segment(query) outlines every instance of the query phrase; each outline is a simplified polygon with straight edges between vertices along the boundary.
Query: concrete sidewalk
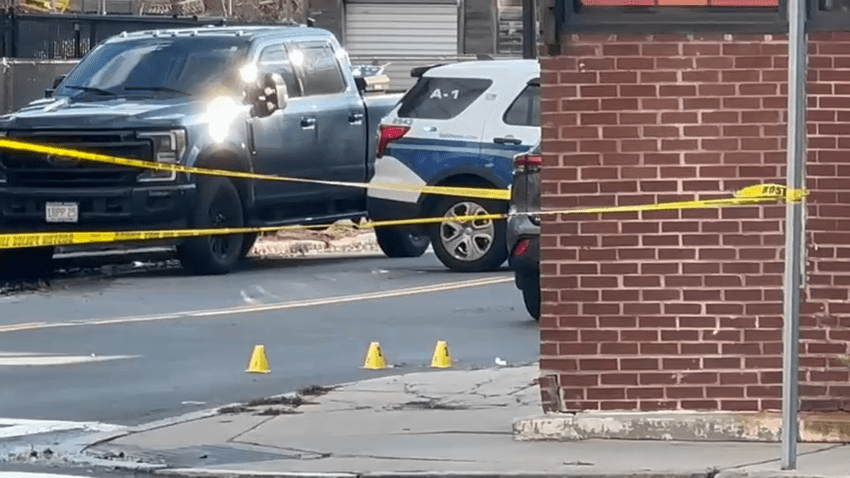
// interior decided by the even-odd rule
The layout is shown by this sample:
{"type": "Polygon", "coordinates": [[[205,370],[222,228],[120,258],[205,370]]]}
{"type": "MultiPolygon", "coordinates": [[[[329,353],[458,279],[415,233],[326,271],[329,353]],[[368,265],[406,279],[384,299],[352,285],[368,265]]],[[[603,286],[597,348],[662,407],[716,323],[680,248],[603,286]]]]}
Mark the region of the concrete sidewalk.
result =
{"type": "Polygon", "coordinates": [[[585,440],[569,442],[523,442],[512,439],[513,419],[541,414],[536,366],[470,371],[425,372],[348,384],[329,390],[316,389],[216,411],[208,416],[140,431],[130,431],[90,447],[84,452],[93,458],[112,461],[115,466],[147,464],[160,467],[155,473],[177,476],[297,476],[384,477],[414,474],[425,476],[690,477],[732,478],[742,477],[850,477],[850,447],[839,444],[801,444],[798,472],[779,472],[779,443],[684,442],[623,440],[585,440]]]}

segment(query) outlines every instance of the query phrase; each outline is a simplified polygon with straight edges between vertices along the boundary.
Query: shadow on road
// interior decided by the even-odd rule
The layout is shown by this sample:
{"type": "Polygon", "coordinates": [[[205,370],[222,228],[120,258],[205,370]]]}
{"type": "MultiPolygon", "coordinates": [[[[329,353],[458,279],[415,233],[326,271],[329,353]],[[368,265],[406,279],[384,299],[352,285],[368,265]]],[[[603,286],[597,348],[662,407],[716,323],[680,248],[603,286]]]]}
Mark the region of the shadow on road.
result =
{"type": "MultiPolygon", "coordinates": [[[[129,276],[147,278],[188,276],[174,256],[174,251],[169,249],[141,249],[137,251],[131,249],[118,251],[104,251],[82,255],[58,254],[51,259],[40,256],[36,252],[4,261],[0,252],[0,295],[49,290],[55,281],[62,280],[101,278],[117,278],[129,276]]],[[[240,263],[231,274],[240,274],[273,270],[285,270],[313,264],[334,265],[350,264],[384,258],[381,253],[370,254],[320,254],[297,257],[249,257],[240,263]]],[[[447,271],[435,260],[434,268],[423,268],[420,263],[415,269],[426,273],[447,271]]],[[[394,265],[406,266],[398,259],[394,259],[394,265]]]]}

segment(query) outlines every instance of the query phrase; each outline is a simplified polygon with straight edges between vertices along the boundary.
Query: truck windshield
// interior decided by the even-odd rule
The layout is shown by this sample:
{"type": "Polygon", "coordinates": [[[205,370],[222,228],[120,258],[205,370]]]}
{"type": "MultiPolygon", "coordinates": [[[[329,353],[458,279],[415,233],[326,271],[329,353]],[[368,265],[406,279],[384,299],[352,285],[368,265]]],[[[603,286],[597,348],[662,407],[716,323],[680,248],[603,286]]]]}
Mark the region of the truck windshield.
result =
{"type": "Polygon", "coordinates": [[[90,94],[108,97],[113,96],[144,93],[148,94],[192,96],[208,94],[217,89],[231,90],[239,81],[238,69],[246,59],[249,43],[247,39],[241,38],[170,37],[166,38],[150,38],[102,44],[88,54],[55,91],[54,96],[71,96],[90,94]]]}

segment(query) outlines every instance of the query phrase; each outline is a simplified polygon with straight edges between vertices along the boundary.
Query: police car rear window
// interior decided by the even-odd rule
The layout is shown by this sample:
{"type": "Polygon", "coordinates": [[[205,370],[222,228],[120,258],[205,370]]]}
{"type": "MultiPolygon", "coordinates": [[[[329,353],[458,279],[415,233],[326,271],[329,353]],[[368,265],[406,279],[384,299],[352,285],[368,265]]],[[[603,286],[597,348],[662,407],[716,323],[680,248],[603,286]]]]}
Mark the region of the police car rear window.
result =
{"type": "Polygon", "coordinates": [[[451,119],[459,115],[487,90],[492,84],[492,80],[487,79],[422,77],[407,93],[403,98],[397,115],[402,118],[433,119],[444,120],[451,119]]]}

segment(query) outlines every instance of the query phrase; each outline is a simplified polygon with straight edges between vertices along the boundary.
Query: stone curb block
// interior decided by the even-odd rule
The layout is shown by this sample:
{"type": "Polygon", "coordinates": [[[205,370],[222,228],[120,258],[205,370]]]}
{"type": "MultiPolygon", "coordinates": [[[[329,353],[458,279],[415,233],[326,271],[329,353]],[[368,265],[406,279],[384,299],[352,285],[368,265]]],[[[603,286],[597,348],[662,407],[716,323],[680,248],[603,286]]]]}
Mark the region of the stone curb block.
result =
{"type": "MultiPolygon", "coordinates": [[[[572,441],[592,439],[662,440],[718,442],[781,442],[781,417],[779,413],[769,412],[683,412],[578,412],[574,414],[553,414],[517,419],[512,424],[513,433],[515,441],[572,441]]],[[[843,443],[850,441],[850,418],[844,414],[811,413],[800,415],[800,442],[843,443]]]]}
{"type": "Polygon", "coordinates": [[[736,470],[730,471],[721,472],[713,478],[829,478],[822,475],[801,474],[796,471],[753,471],[749,472],[745,471],[736,470]]]}

